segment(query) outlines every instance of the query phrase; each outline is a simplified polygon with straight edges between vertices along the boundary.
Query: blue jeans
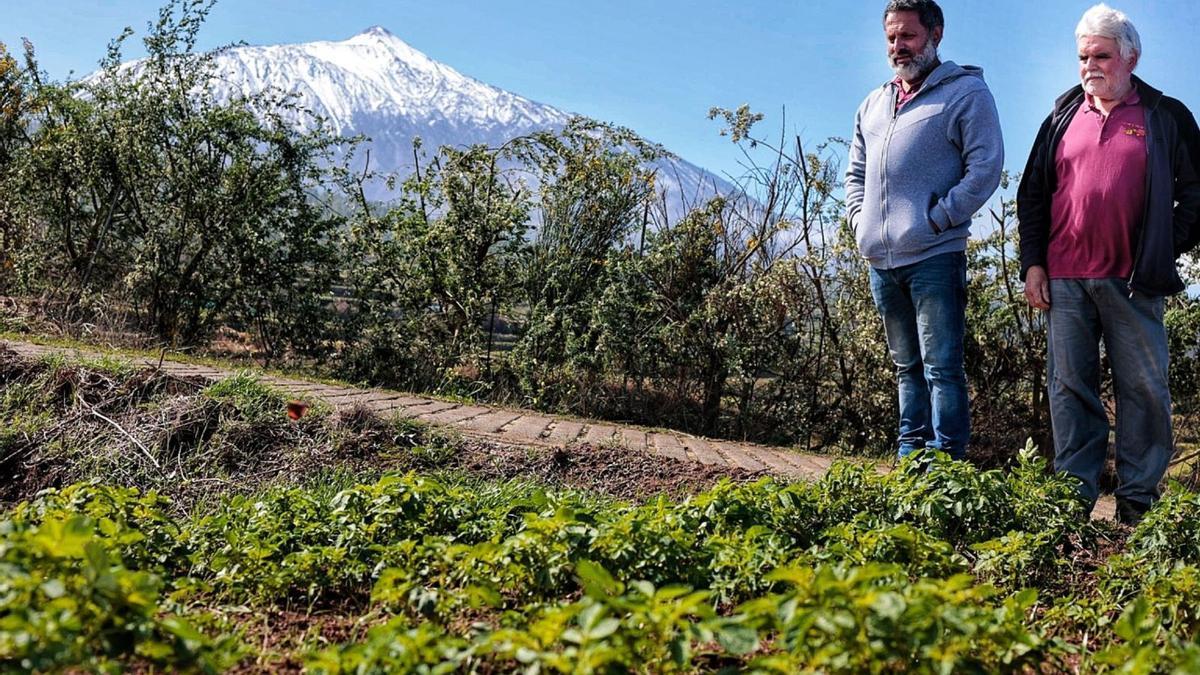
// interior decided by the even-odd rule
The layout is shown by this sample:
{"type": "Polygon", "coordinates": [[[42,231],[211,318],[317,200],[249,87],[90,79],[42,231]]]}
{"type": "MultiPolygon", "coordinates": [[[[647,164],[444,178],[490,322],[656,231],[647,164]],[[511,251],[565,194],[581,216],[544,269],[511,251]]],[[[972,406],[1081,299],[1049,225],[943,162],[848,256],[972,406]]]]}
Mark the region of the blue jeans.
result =
{"type": "Polygon", "coordinates": [[[1048,315],[1048,386],[1055,451],[1055,468],[1081,480],[1081,496],[1094,503],[1099,495],[1098,484],[1109,446],[1109,421],[1100,394],[1100,344],[1102,340],[1113,372],[1116,406],[1116,441],[1117,497],[1148,504],[1156,499],[1173,450],[1170,396],[1168,382],[1168,341],[1163,320],[1164,298],[1132,293],[1123,279],[1051,279],[1050,284],[1051,306],[1048,315]]]}
{"type": "Polygon", "coordinates": [[[938,255],[911,265],[888,270],[871,268],[870,276],[872,294],[883,321],[889,350],[897,372],[900,421],[897,452],[902,458],[920,448],[938,448],[957,460],[965,457],[970,431],[970,419],[966,376],[963,364],[963,343],[965,330],[966,280],[966,256],[959,252],[938,255]]]}

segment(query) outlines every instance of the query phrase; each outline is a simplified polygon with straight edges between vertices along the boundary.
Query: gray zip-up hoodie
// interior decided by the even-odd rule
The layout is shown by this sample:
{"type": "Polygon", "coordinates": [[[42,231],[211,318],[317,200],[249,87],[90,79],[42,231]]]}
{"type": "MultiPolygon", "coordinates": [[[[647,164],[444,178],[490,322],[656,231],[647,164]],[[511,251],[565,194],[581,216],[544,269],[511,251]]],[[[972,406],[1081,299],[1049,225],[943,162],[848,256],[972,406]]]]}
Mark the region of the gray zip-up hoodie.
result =
{"type": "Polygon", "coordinates": [[[862,254],[874,268],[891,269],[912,264],[939,254],[965,250],[972,216],[986,203],[998,185],[1003,164],[1003,145],[997,110],[980,68],[946,61],[932,71],[914,97],[897,112],[895,106],[898,88],[892,81],[871,92],[857,110],[845,184],[847,215],[862,254]]]}

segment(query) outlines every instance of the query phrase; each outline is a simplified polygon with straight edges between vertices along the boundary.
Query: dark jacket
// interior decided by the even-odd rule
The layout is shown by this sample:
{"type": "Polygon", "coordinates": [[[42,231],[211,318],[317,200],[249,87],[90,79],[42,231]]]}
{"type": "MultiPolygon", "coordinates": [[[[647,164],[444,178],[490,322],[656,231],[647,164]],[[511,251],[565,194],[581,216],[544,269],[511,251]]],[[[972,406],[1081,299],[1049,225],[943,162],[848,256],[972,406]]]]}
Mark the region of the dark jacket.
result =
{"type": "MultiPolygon", "coordinates": [[[[1133,77],[1147,120],[1147,168],[1145,210],[1138,230],[1133,272],[1129,281],[1130,288],[1147,295],[1159,296],[1177,293],[1185,288],[1176,268],[1176,258],[1200,244],[1200,179],[1196,167],[1200,162],[1200,130],[1191,112],[1178,100],[1164,95],[1138,78],[1133,77]]],[[[1057,99],[1052,113],[1042,124],[1032,149],[1018,190],[1017,201],[1020,243],[1021,280],[1031,266],[1045,266],[1051,222],[1051,200],[1057,187],[1056,156],[1057,147],[1084,97],[1082,86],[1075,86],[1057,99]]]]}

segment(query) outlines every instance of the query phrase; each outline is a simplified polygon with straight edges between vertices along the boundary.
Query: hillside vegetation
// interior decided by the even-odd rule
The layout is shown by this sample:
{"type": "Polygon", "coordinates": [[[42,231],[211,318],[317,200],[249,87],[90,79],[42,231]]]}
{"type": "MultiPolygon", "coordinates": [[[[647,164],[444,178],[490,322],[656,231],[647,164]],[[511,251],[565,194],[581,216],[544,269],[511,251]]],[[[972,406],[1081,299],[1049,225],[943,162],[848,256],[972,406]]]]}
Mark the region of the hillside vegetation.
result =
{"type": "MultiPolygon", "coordinates": [[[[839,206],[841,141],[808,146],[781,133],[776,141],[757,132],[762,116],[743,108],[710,112],[746,159],[734,193],[682,209],[664,203],[653,161],[667,153],[628,130],[581,118],[492,147],[413,147],[414,174],[396,178],[389,203],[369,203],[362,190],[371,167],[366,139],[338,138],[315,117],[301,130],[285,121],[298,111],[295,97],[273,90],[233,100],[217,98],[215,55],[194,49],[211,0],[171,0],[143,38],[148,56],[131,67],[121,61],[130,31],[113,40],[97,74],[58,83],[39,70],[32,44],[19,59],[0,48],[0,294],[18,298],[0,316],[11,330],[51,330],[132,344],[192,351],[236,343],[261,363],[304,365],[345,379],[675,428],[704,434],[858,453],[884,452],[893,433],[893,377],[861,262],[839,206]]],[[[974,397],[977,461],[1003,464],[1028,436],[1047,448],[1043,319],[1024,305],[1015,273],[1013,203],[1001,198],[978,221],[971,245],[967,361],[974,397]]],[[[1173,389],[1183,442],[1193,442],[1200,382],[1200,301],[1184,297],[1169,300],[1173,389]]]]}

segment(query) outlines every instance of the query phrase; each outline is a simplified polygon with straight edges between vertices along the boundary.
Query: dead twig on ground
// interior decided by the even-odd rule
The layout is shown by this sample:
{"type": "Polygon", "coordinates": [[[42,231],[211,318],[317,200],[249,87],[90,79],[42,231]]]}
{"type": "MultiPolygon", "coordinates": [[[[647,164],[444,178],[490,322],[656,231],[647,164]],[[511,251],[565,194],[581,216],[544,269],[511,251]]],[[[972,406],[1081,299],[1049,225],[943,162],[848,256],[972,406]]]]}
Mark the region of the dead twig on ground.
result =
{"type": "Polygon", "coordinates": [[[107,423],[120,433],[130,440],[144,455],[153,465],[156,469],[161,471],[161,466],[151,453],[147,447],[115,421],[104,415],[88,404],[77,394],[76,398],[80,406],[88,410],[90,414],[107,423]]]}

